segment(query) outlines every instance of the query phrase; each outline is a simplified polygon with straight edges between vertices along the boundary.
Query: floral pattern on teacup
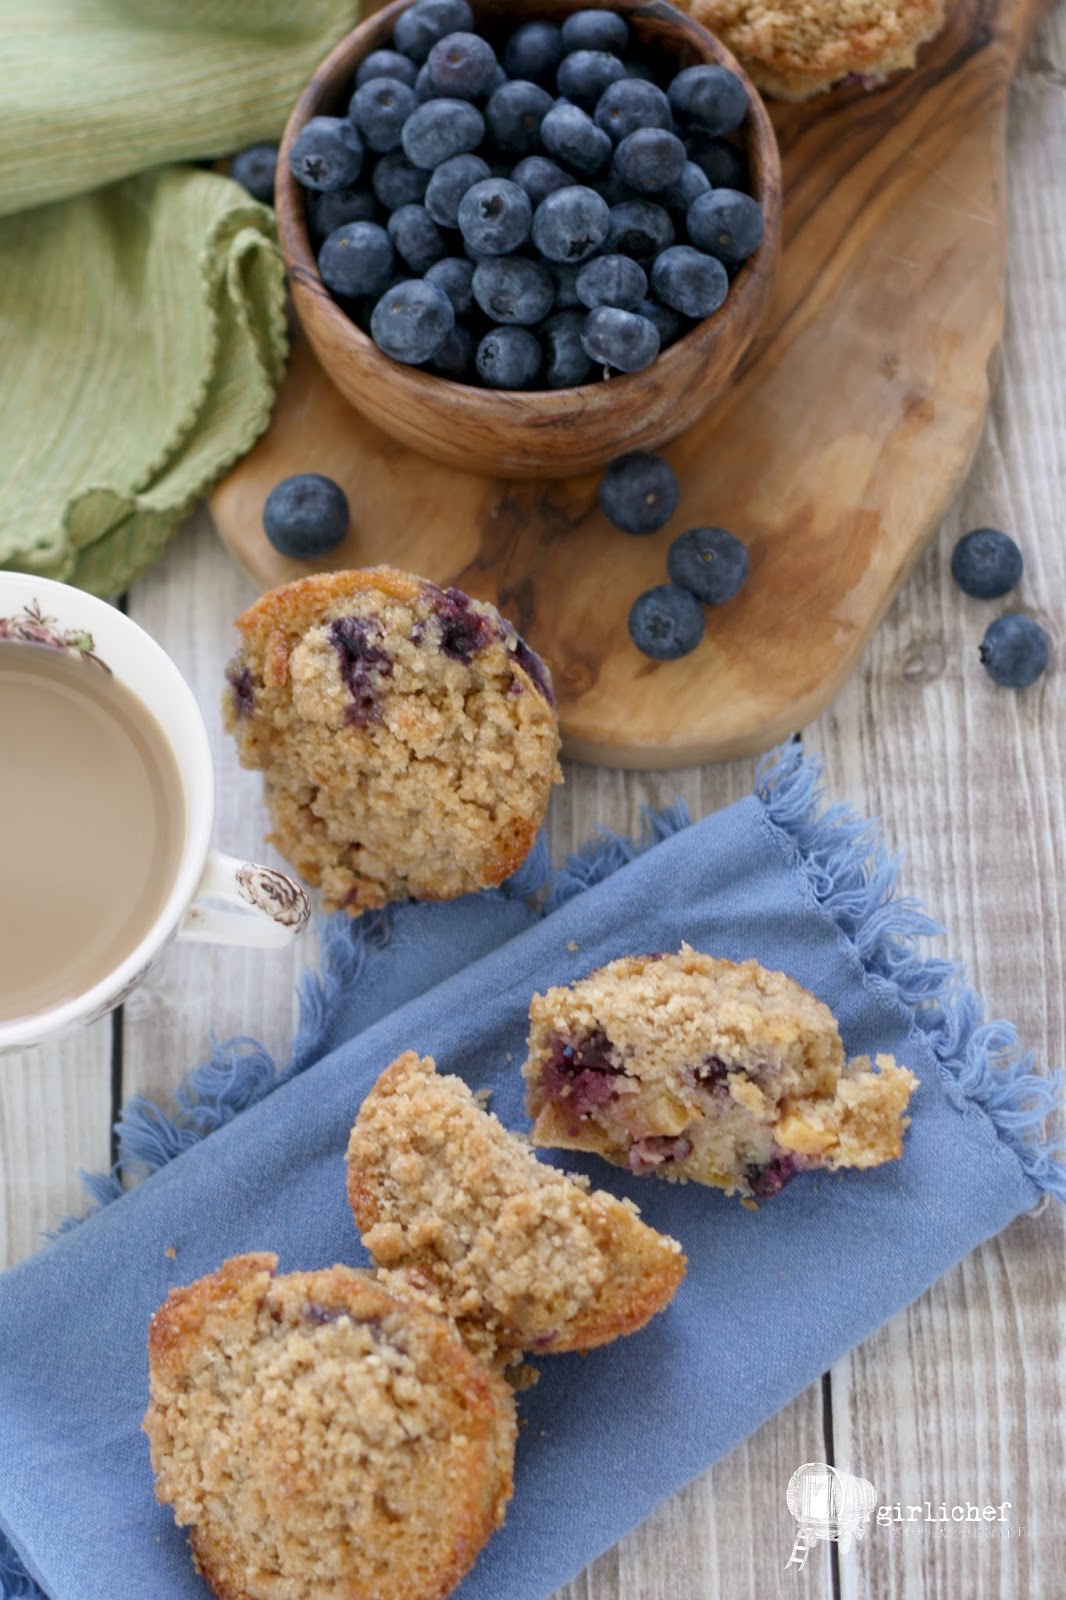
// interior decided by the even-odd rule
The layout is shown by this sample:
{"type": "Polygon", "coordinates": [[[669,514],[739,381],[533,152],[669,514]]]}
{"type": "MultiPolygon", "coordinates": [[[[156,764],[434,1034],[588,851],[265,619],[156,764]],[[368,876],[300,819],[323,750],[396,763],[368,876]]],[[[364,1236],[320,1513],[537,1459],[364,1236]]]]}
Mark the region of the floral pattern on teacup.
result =
{"type": "Polygon", "coordinates": [[[5,617],[0,617],[0,642],[35,644],[77,655],[92,662],[107,674],[111,675],[111,668],[95,652],[93,635],[85,630],[61,629],[56,619],[43,614],[38,600],[32,599],[20,611],[5,617]]]}
{"type": "Polygon", "coordinates": [[[284,874],[262,865],[246,862],[236,871],[236,881],[241,898],[283,926],[292,927],[299,933],[306,926],[310,915],[310,901],[305,891],[284,874]]]}

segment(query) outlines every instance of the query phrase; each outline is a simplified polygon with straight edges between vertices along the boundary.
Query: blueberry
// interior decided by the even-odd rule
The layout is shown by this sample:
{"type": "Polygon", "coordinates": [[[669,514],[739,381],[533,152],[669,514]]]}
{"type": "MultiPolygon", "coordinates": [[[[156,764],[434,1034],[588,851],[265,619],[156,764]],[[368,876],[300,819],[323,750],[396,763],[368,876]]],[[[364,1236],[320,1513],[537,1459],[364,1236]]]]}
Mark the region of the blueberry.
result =
{"type": "Polygon", "coordinates": [[[476,251],[486,255],[505,255],[515,250],[529,238],[533,214],[529,197],[524,189],[507,179],[489,178],[476,184],[465,193],[460,203],[458,215],[459,228],[465,241],[476,251]]]}
{"type": "Polygon", "coordinates": [[[426,281],[443,290],[451,302],[457,317],[467,315],[473,308],[472,282],[474,270],[474,263],[455,257],[447,257],[431,265],[425,273],[426,281]]]}
{"type": "Polygon", "coordinates": [[[622,531],[636,535],[652,534],[667,524],[676,510],[680,495],[678,480],[668,463],[661,457],[649,452],[635,451],[616,459],[607,469],[599,489],[599,505],[606,519],[622,531]]]}
{"type": "Polygon", "coordinates": [[[989,528],[979,528],[959,539],[952,554],[951,569],[955,582],[967,595],[984,600],[999,598],[1014,588],[1022,578],[1023,558],[1017,544],[1003,532],[989,528]]]}
{"type": "Polygon", "coordinates": [[[705,623],[703,611],[694,597],[686,590],[670,583],[656,586],[638,596],[629,612],[628,629],[632,641],[641,652],[655,660],[674,660],[690,653],[697,647],[703,636],[705,623]]]}
{"type": "Polygon", "coordinates": [[[606,241],[606,250],[627,255],[646,264],[674,243],[675,236],[674,225],[665,209],[653,202],[638,200],[622,202],[610,208],[610,223],[606,241]]]}
{"type": "Polygon", "coordinates": [[[1050,642],[1047,633],[1031,617],[1018,613],[1010,613],[998,618],[988,626],[980,647],[980,660],[991,677],[1000,687],[1027,688],[1044,672],[1049,660],[1050,642]]]}
{"type": "Polygon", "coordinates": [[[476,149],[483,139],[485,130],[484,119],[476,107],[464,100],[443,98],[431,100],[416,107],[407,120],[403,130],[402,144],[405,155],[414,166],[432,170],[450,157],[476,149]]]}
{"type": "Polygon", "coordinates": [[[619,143],[614,155],[614,169],[625,184],[638,193],[657,193],[670,188],[680,180],[688,158],[685,146],[676,135],[663,128],[647,127],[629,134],[619,143]]]}
{"type": "Polygon", "coordinates": [[[672,246],[657,256],[651,267],[651,283],[654,295],[667,306],[692,319],[702,319],[714,313],[725,301],[729,288],[729,279],[725,267],[714,257],[688,246],[672,246]]]}
{"type": "Polygon", "coordinates": [[[474,14],[466,0],[420,0],[401,14],[394,27],[393,41],[398,51],[420,64],[426,60],[433,46],[438,40],[455,31],[468,30],[474,28],[474,14]]]}
{"type": "Polygon", "coordinates": [[[433,220],[441,226],[453,229],[457,227],[460,202],[469,189],[490,176],[488,164],[480,157],[468,152],[450,158],[439,165],[432,174],[425,195],[425,206],[433,220]]]}
{"type": "Polygon", "coordinates": [[[308,195],[308,218],[311,235],[319,244],[335,230],[347,223],[359,221],[373,221],[377,214],[377,207],[374,196],[368,189],[350,188],[335,191],[312,193],[308,195]]]}
{"type": "Polygon", "coordinates": [[[748,102],[746,90],[738,76],[722,66],[700,65],[683,69],[672,81],[668,90],[669,102],[679,122],[715,136],[730,132],[739,126],[747,114],[748,102]]]}
{"type": "Polygon", "coordinates": [[[413,203],[397,209],[388,219],[388,235],[397,254],[416,277],[422,277],[430,266],[444,258],[448,253],[448,247],[432,217],[424,206],[413,203]]]}
{"type": "Polygon", "coordinates": [[[687,142],[691,160],[702,169],[713,188],[724,188],[745,191],[749,188],[749,176],[746,156],[743,150],[726,139],[689,136],[687,142]]]}
{"type": "Polygon", "coordinates": [[[579,107],[565,103],[555,105],[543,119],[540,132],[542,142],[549,153],[562,163],[580,173],[591,175],[603,169],[610,159],[612,148],[610,137],[579,107]]]}
{"type": "Polygon", "coordinates": [[[654,323],[660,334],[660,349],[664,350],[674,343],[688,330],[689,322],[672,308],[668,307],[653,299],[644,299],[637,308],[640,313],[654,323]]]}
{"type": "Polygon", "coordinates": [[[414,86],[416,101],[420,104],[439,98],[448,98],[435,89],[430,79],[428,63],[424,63],[418,70],[414,86]]]}
{"type": "Polygon", "coordinates": [[[554,103],[546,90],[529,81],[514,80],[507,83],[493,93],[485,110],[485,119],[489,134],[499,150],[509,154],[523,155],[536,149],[539,143],[541,122],[554,103]]]}
{"type": "Polygon", "coordinates": [[[421,202],[424,198],[429,180],[429,173],[412,165],[400,150],[384,156],[377,164],[372,175],[371,184],[377,199],[386,210],[393,211],[405,204],[421,202]]]}
{"type": "Polygon", "coordinates": [[[531,387],[540,369],[541,361],[541,348],[534,334],[524,327],[505,326],[493,330],[482,339],[477,350],[476,361],[477,371],[486,384],[497,389],[525,389],[531,387]]]}
{"type": "Polygon", "coordinates": [[[692,161],[687,161],[679,179],[659,196],[662,204],[672,211],[678,212],[687,217],[687,212],[696,199],[710,191],[711,184],[702,168],[692,161]]]}
{"type": "Polygon", "coordinates": [[[540,81],[551,77],[563,54],[562,36],[559,27],[545,22],[532,22],[521,25],[508,39],[504,52],[504,66],[510,77],[532,81],[540,81]]]}
{"type": "Polygon", "coordinates": [[[659,352],[660,344],[658,331],[654,323],[636,313],[608,306],[600,306],[588,313],[582,336],[583,343],[587,353],[598,364],[628,373],[644,369],[654,361],[659,352]]]}
{"type": "Polygon", "coordinates": [[[349,105],[349,117],[360,132],[369,148],[379,154],[400,148],[403,124],[417,104],[413,89],[399,80],[378,76],[357,89],[349,105]]]}
{"type": "Polygon", "coordinates": [[[538,155],[529,155],[522,160],[513,168],[511,179],[525,189],[535,210],[546,196],[558,189],[570,185],[572,180],[562,168],[548,158],[538,155]]]}
{"type": "Polygon", "coordinates": [[[379,678],[393,675],[393,659],[381,643],[381,622],[376,618],[349,615],[336,618],[328,626],[328,639],[338,656],[338,669],[342,680],[352,698],[352,703],[346,709],[346,720],[353,725],[363,727],[382,721],[379,694],[379,678]]]}
{"type": "Polygon", "coordinates": [[[429,364],[430,369],[438,375],[452,380],[469,382],[474,380],[476,371],[475,364],[477,341],[470,329],[461,323],[457,323],[429,364]]]}
{"type": "Polygon", "coordinates": [[[758,249],[764,234],[764,219],[759,205],[752,197],[734,190],[713,189],[694,201],[687,214],[687,229],[693,244],[728,265],[737,265],[746,260],[758,249]]]}
{"type": "Polygon", "coordinates": [[[611,254],[597,257],[590,261],[581,269],[576,282],[576,293],[580,302],[591,310],[602,305],[636,311],[647,292],[648,284],[646,274],[636,261],[625,255],[611,254]]]}
{"type": "Polygon", "coordinates": [[[498,63],[494,52],[487,40],[472,32],[454,32],[440,39],[432,48],[426,62],[429,83],[439,94],[467,101],[486,98],[492,91],[498,63]]]}
{"type": "Polygon", "coordinates": [[[586,110],[593,110],[603,93],[611,84],[626,79],[626,70],[621,60],[615,55],[595,50],[580,50],[565,55],[557,71],[556,80],[559,94],[586,110]]]}
{"type": "Polygon", "coordinates": [[[258,144],[236,154],[231,161],[229,174],[232,179],[241,185],[256,199],[266,204],[273,204],[274,194],[274,183],[278,152],[277,144],[258,144]]]}
{"type": "Polygon", "coordinates": [[[318,256],[319,271],[324,282],[333,293],[348,298],[379,295],[391,281],[394,265],[393,247],[388,234],[375,222],[357,221],[344,224],[329,234],[322,246],[318,256]]]}
{"type": "Polygon", "coordinates": [[[536,248],[551,261],[570,264],[583,262],[596,253],[607,237],[610,224],[611,213],[606,203],[593,189],[578,184],[556,190],[542,201],[533,218],[532,235],[536,248]]]}
{"type": "Polygon", "coordinates": [[[689,591],[703,604],[721,604],[733,598],[743,586],[748,576],[749,562],[747,549],[740,541],[723,529],[712,527],[702,527],[689,530],[673,541],[667,555],[667,571],[672,582],[689,591]]]}
{"type": "Polygon", "coordinates": [[[370,53],[362,62],[356,72],[355,85],[357,89],[372,79],[378,77],[388,77],[396,79],[410,87],[414,86],[416,75],[416,66],[409,57],[393,50],[382,49],[370,53]]]}
{"type": "Polygon", "coordinates": [[[545,321],[540,330],[545,353],[544,380],[547,388],[552,389],[578,386],[587,382],[594,375],[595,369],[583,346],[581,337],[585,320],[584,312],[569,310],[556,313],[545,321]]]}
{"type": "Polygon", "coordinates": [[[326,555],[342,542],[349,530],[349,505],[343,490],[330,478],[317,474],[299,474],[283,480],[268,495],[263,511],[263,526],[270,543],[283,555],[298,559],[312,559],[326,555]]]}
{"type": "Polygon", "coordinates": [[[529,326],[540,322],[550,312],[554,298],[554,285],[547,269],[533,261],[520,257],[492,257],[476,265],[472,285],[474,298],[485,313],[497,323],[529,326]]]}
{"type": "Polygon", "coordinates": [[[666,95],[654,84],[631,78],[624,78],[610,84],[604,91],[595,107],[594,120],[616,143],[642,127],[656,127],[667,130],[673,130],[673,118],[666,95]]]}
{"type": "Polygon", "coordinates": [[[562,263],[549,261],[549,267],[555,287],[555,299],[554,306],[557,311],[580,309],[583,326],[585,309],[578,297],[576,283],[582,269],[582,263],[562,263]]]}
{"type": "Polygon", "coordinates": [[[562,25],[562,46],[566,53],[587,50],[622,52],[627,47],[629,35],[628,27],[622,17],[612,12],[592,9],[574,12],[566,18],[562,25]]]}
{"type": "Polygon", "coordinates": [[[374,309],[371,321],[371,336],[381,350],[394,359],[405,364],[419,365],[435,357],[456,322],[451,302],[443,290],[425,280],[411,279],[395,285],[384,293],[374,309]]]}
{"type": "Polygon", "coordinates": [[[289,167],[296,181],[306,188],[318,191],[336,190],[352,186],[361,174],[364,157],[363,145],[358,132],[347,118],[319,116],[312,118],[298,134],[289,153],[289,167]]]}

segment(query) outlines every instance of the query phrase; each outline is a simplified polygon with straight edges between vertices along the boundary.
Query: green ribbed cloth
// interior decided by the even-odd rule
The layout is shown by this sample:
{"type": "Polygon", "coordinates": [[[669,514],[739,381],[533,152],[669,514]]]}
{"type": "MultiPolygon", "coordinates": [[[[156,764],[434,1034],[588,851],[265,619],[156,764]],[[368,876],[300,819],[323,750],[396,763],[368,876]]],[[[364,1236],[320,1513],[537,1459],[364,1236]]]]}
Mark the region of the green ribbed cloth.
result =
{"type": "Polygon", "coordinates": [[[264,430],[285,359],[284,274],[272,214],[224,176],[166,163],[219,156],[260,140],[277,139],[299,91],[320,59],[356,20],[354,0],[0,0],[0,479],[0,567],[37,572],[108,595],[119,592],[155,559],[189,507],[264,430]]]}

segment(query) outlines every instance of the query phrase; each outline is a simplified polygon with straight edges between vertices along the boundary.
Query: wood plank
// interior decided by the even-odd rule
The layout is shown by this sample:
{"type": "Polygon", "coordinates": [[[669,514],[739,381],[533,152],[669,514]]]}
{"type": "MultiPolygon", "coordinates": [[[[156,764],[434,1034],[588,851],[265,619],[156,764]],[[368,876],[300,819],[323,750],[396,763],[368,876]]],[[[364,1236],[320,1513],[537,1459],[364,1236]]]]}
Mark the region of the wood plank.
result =
{"type": "MultiPolygon", "coordinates": [[[[951,928],[951,949],[964,957],[993,1014],[1012,1016],[1044,1067],[1066,1063],[1066,916],[1061,889],[1066,873],[1066,684],[1060,668],[1023,696],[995,689],[977,663],[976,646],[990,617],[1019,605],[1042,620],[1062,652],[1066,551],[1062,530],[1066,416],[1061,374],[1065,360],[1066,186],[1060,158],[1066,136],[1066,11],[1059,6],[1031,49],[1012,103],[1008,318],[1000,384],[976,467],[943,533],[873,640],[855,679],[809,737],[825,753],[832,787],[882,815],[890,839],[906,852],[904,888],[921,893],[951,928]],[[968,527],[991,523],[1015,533],[1028,563],[1020,594],[993,606],[965,599],[951,582],[948,563],[953,542],[968,527]]],[[[980,1531],[926,1536],[919,1529],[871,1530],[863,1544],[840,1560],[843,1595],[868,1600],[1016,1597],[1062,1593],[1066,1535],[1061,1510],[1066,1490],[1061,1424],[1066,1384],[1066,1350],[1059,1311],[1066,1293],[1063,1211],[1053,1204],[981,1248],[833,1371],[837,1461],[875,1482],[882,1502],[1010,1503],[1010,1539],[980,1531]]]]}

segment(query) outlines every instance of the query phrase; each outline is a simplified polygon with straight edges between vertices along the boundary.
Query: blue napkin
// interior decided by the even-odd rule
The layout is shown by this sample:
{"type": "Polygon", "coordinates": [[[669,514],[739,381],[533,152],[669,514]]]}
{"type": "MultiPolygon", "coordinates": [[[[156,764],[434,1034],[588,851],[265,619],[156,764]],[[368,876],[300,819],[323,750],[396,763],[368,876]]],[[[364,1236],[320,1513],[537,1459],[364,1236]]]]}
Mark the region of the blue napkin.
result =
{"type": "Polygon", "coordinates": [[[306,987],[303,1026],[281,1079],[251,1045],[221,1051],[187,1088],[178,1119],[135,1107],[123,1129],[127,1158],[161,1166],[147,1181],[0,1278],[0,1596],[111,1600],[119,1593],[156,1600],[205,1600],[182,1534],[153,1496],[147,1444],[139,1429],[147,1392],[145,1327],[165,1294],[245,1250],[276,1250],[282,1271],[365,1261],[346,1203],[342,1155],[360,1100],[385,1065],[407,1047],[433,1055],[441,1069],[491,1089],[493,1108],[509,1126],[525,1128],[520,1073],[530,995],[628,952],[676,948],[683,939],[704,951],[786,970],[826,1002],[838,1017],[848,1054],[890,1051],[921,1078],[902,1161],[869,1172],[803,1176],[754,1213],[706,1188],[669,1186],[566,1155],[604,1187],[637,1200],[649,1222],[682,1240],[690,1269],[670,1309],[640,1334],[589,1355],[544,1359],[540,1384],[522,1396],[515,1494],[507,1519],[461,1587],[462,1600],[542,1600],[728,1450],[957,1261],[1049,1191],[1066,1197],[1063,1169],[1036,1136],[1058,1086],[1032,1074],[1008,1024],[988,1023],[954,967],[922,956],[915,940],[931,926],[917,906],[893,897],[894,869],[870,826],[840,806],[818,814],[813,767],[792,747],[763,773],[756,795],[693,826],[662,818],[643,852],[607,837],[563,871],[539,911],[512,890],[331,925],[324,976],[306,987]]]}

